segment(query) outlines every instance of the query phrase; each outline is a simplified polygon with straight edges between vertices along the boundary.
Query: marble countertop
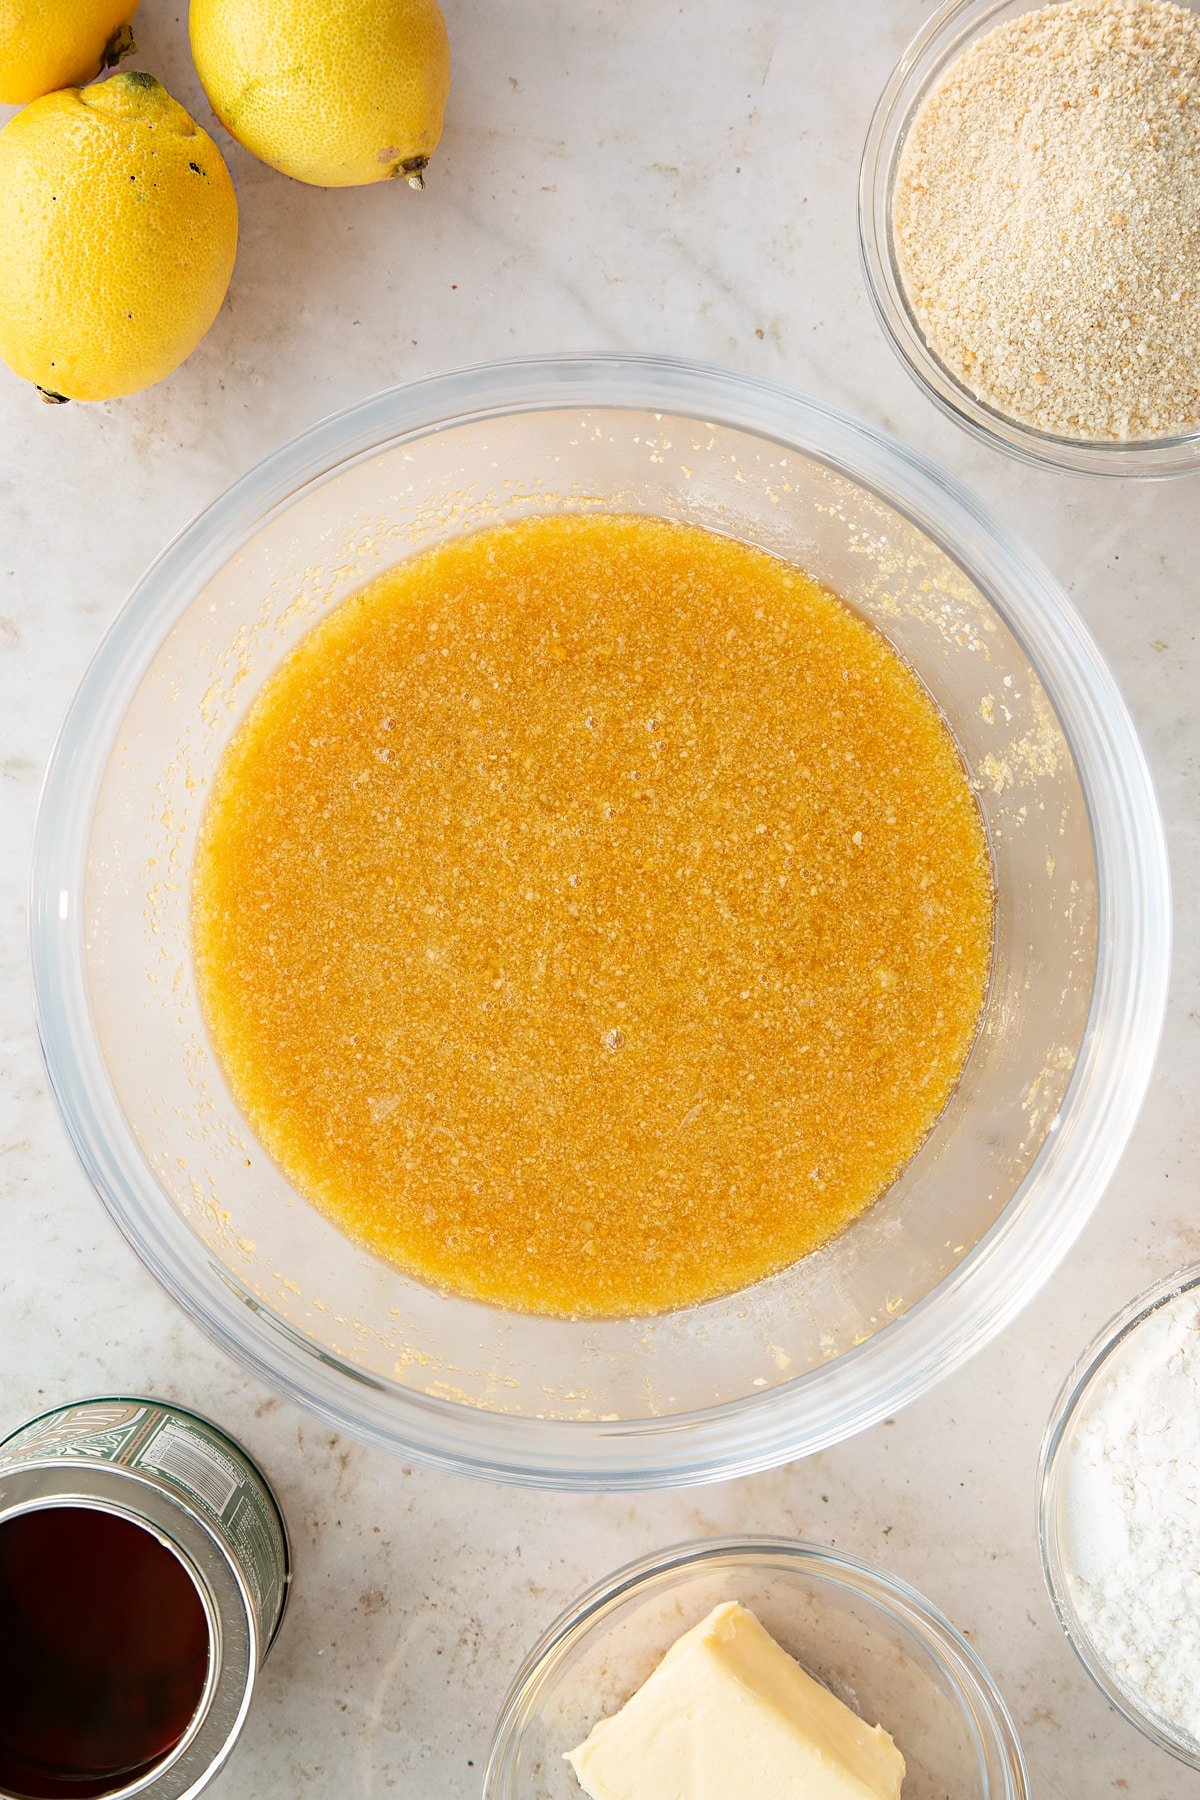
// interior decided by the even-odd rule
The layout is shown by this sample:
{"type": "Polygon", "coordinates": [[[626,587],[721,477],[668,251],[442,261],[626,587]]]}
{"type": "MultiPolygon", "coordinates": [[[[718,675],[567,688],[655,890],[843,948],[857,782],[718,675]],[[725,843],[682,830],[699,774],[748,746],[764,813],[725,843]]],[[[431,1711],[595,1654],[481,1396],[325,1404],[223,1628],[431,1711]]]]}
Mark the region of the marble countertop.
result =
{"type": "MultiPolygon", "coordinates": [[[[242,242],[230,300],[199,352],[168,382],[120,404],[50,408],[0,369],[0,759],[3,768],[0,1427],[82,1392],[150,1390],[212,1414],[249,1445],[278,1485],[297,1545],[294,1605],[217,1798],[473,1800],[498,1704],[525,1649],[566,1602],[618,1563],[681,1538],[729,1530],[798,1534],[859,1552],[910,1580],[942,1607],[976,1645],[1013,1707],[1038,1795],[1179,1800],[1200,1795],[1200,1777],[1150,1749],[1094,1692],[1059,1632],[1041,1581],[1034,1526],[1035,1457],[1052,1399],[1075,1355],[1107,1316],[1151,1278],[1200,1257],[1197,942],[1200,484],[1100,484],[1026,470],[972,442],[929,407],[896,363],[873,320],[858,267],[854,198],[858,155],[875,95],[927,8],[918,0],[754,0],[756,4],[445,0],[456,64],[447,131],[423,196],[396,187],[325,193],[286,182],[226,143],[241,202],[242,242]],[[1179,927],[1171,1005],[1154,1087],[1122,1166],[1067,1264],[1001,1338],[903,1415],[826,1454],[749,1480],[678,1494],[582,1497],[484,1487],[415,1468],[342,1438],[243,1375],[163,1295],[112,1228],[72,1155],[48,1091],[34,1032],[24,926],[27,854],[41,772],[71,688],[130,587],[162,543],[252,462],[322,415],[386,385],[467,362],[544,349],[664,350],[779,379],[876,421],[954,469],[1058,572],[1117,671],[1147,747],[1168,823],[1179,927]]],[[[211,125],[188,61],[183,5],[143,0],[138,61],[211,125]]]]}

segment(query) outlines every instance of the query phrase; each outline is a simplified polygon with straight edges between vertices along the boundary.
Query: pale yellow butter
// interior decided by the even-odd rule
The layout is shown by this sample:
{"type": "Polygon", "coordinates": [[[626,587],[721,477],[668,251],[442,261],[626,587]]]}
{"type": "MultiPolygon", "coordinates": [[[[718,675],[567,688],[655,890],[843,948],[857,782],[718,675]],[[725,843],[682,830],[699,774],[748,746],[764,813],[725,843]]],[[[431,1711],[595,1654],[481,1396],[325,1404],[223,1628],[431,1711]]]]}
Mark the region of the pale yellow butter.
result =
{"type": "Polygon", "coordinates": [[[870,1726],[810,1676],[777,1644],[749,1609],[726,1601],[671,1647],[650,1677],[618,1713],[602,1721],[567,1757],[590,1800],[791,1800],[900,1800],[905,1761],[885,1729],[870,1726]]]}

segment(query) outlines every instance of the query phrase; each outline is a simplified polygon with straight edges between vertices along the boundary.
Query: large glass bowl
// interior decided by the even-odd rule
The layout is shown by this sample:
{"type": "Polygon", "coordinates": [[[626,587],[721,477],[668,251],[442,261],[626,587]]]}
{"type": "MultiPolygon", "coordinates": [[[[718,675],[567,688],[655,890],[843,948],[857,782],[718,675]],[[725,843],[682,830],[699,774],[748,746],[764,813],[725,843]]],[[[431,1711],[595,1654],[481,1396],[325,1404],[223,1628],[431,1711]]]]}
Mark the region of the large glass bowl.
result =
{"type": "Polygon", "coordinates": [[[907,1402],[1010,1320],[1067,1250],[1116,1165],[1148,1081],[1163,1011],[1168,954],[1168,885],[1161,825],[1141,751],[1109,672],[1055,583],[950,478],[883,436],[816,403],[745,378],[663,360],[539,360],[480,367],[388,392],[317,426],[241,479],[166,550],[130,598],[88,669],[52,758],[35,838],[31,944],[39,1020],[51,1081],[79,1154],[113,1216],[165,1287],[238,1359],[339,1427],[433,1464],[532,1483],[598,1488],[680,1484],[760,1469],[832,1443],[907,1402]],[[375,572],[424,546],[495,520],[597,508],[639,511],[698,522],[794,559],[877,625],[921,675],[957,736],[990,831],[998,891],[995,971],[979,1036],[960,1086],[922,1150],[880,1202],[820,1253],[738,1295],[651,1320],[574,1322],[519,1315],[429,1290],[357,1246],[295,1194],[242,1119],[211,1049],[197,1004],[189,929],[189,883],[198,825],[219,758],[264,679],[318,618],[375,572]]]}
{"type": "MultiPolygon", "coordinates": [[[[869,126],[860,170],[858,212],[860,248],[869,296],[887,338],[911,376],[931,400],[972,435],[1027,462],[1076,473],[1140,477],[1164,477],[1200,469],[1200,429],[1175,437],[1122,442],[1077,439],[1045,432],[1002,413],[977,397],[951,372],[929,346],[906,297],[894,249],[892,229],[893,196],[899,162],[910,127],[926,99],[959,56],[979,37],[1008,21],[1040,9],[1048,0],[945,0],[921,25],[889,78],[869,126]]],[[[1200,0],[1180,0],[1184,5],[1200,11],[1200,0]]]]}
{"type": "Polygon", "coordinates": [[[905,1800],[1028,1800],[1029,1784],[1019,1743],[1004,1702],[982,1663],[954,1627],[913,1589],[855,1557],[803,1542],[749,1537],[685,1545],[628,1566],[589,1591],[548,1630],[519,1671],[498,1720],[484,1782],[483,1800],[578,1800],[582,1789],[562,1759],[601,1718],[617,1710],[646,1680],[671,1644],[719,1603],[733,1599],[750,1608],[782,1647],[871,1725],[883,1724],[906,1758],[905,1800]]]}

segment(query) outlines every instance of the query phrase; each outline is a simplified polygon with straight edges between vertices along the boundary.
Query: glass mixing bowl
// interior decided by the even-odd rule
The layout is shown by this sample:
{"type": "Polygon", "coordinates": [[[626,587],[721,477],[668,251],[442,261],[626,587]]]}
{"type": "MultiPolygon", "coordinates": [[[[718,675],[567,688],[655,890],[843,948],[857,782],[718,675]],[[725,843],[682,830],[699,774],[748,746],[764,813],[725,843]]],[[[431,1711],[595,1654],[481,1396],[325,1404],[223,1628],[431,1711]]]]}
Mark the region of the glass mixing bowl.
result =
{"type": "Polygon", "coordinates": [[[626,1567],[589,1591],[552,1626],[527,1658],[502,1708],[484,1781],[483,1800],[578,1800],[582,1789],[561,1757],[583,1739],[599,1718],[613,1713],[642,1685],[671,1644],[719,1603],[736,1599],[755,1613],[777,1642],[871,1725],[883,1724],[907,1760],[903,1800],[1026,1800],[1030,1789],[1021,1751],[1008,1710],[984,1667],[954,1627],[912,1588],[855,1557],[802,1542],[748,1538],[685,1545],[626,1567]]]}
{"type": "Polygon", "coordinates": [[[1163,1012],[1168,954],[1168,883],[1161,825],[1141,751],[1109,671],[1056,585],[947,476],[879,434],[816,403],[742,377],[655,359],[559,359],[491,365],[389,391],[315,427],[242,478],[164,552],[119,614],[74,699],[49,769],[35,841],[31,931],[37,1010],[51,1081],[79,1154],[113,1216],[165,1287],[241,1362],[339,1427],[433,1464],[528,1482],[588,1488],[679,1484],[760,1469],[828,1444],[897,1409],[1009,1321],[1067,1250],[1114,1168],[1148,1081],[1163,1012]],[[597,508],[646,512],[708,525],[795,560],[877,625],[920,674],[957,736],[991,835],[998,892],[995,971],[979,1036],[959,1087],[925,1145],[884,1198],[824,1250],[744,1293],[655,1319],[572,1322],[519,1315],[426,1289],[359,1247],[295,1194],[242,1119],[210,1047],[196,999],[189,926],[189,882],[199,820],[220,757],[264,679],[328,608],[387,565],[445,537],[502,519],[597,508]]]}
{"type": "MultiPolygon", "coordinates": [[[[858,209],[860,247],[869,295],[887,338],[914,380],[946,414],[979,438],[1028,462],[1077,473],[1162,477],[1200,469],[1200,430],[1178,437],[1129,442],[1087,441],[1052,435],[1008,417],[971,394],[931,350],[909,306],[898,269],[892,238],[892,204],[898,163],[910,125],[934,85],[976,38],[1012,19],[1040,9],[1045,0],[946,0],[924,23],[903,54],[880,97],[867,134],[860,171],[858,209]]],[[[1181,0],[1184,5],[1200,11],[1200,0],[1181,0]]]]}

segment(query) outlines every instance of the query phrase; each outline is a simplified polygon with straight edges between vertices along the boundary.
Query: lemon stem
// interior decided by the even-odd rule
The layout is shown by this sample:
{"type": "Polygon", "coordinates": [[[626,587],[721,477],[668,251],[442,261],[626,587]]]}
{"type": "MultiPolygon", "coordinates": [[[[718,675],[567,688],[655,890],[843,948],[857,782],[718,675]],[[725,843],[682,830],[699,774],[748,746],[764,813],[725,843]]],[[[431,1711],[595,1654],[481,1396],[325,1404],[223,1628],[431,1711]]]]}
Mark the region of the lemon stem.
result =
{"type": "Polygon", "coordinates": [[[100,65],[100,71],[110,69],[137,49],[131,27],[127,22],[116,29],[106,45],[102,54],[100,65]]]}
{"type": "Polygon", "coordinates": [[[53,391],[38,386],[37,390],[43,402],[49,404],[64,404],[69,403],[69,397],[53,391]]]}
{"type": "Polygon", "coordinates": [[[418,191],[423,190],[425,185],[423,173],[429,162],[428,156],[423,155],[403,160],[398,163],[393,171],[393,175],[405,179],[410,187],[418,191]]]}

